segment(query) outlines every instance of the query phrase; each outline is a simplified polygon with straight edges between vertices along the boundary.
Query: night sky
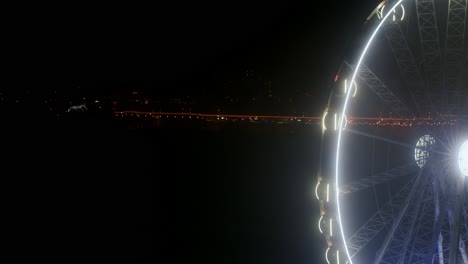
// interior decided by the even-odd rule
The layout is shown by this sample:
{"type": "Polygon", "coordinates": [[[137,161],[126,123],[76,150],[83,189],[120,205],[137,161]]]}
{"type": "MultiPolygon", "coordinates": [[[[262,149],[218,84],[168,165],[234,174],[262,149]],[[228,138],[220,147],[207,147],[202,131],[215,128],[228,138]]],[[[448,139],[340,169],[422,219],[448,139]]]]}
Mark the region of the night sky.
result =
{"type": "MultiPolygon", "coordinates": [[[[180,260],[208,263],[313,263],[322,258],[311,235],[305,232],[313,205],[294,195],[307,192],[317,166],[318,134],[310,131],[278,131],[267,136],[267,129],[240,135],[235,131],[205,133],[191,129],[177,130],[145,131],[139,134],[116,129],[103,120],[71,122],[61,127],[32,118],[26,123],[11,117],[4,133],[7,143],[4,152],[8,154],[6,171],[17,175],[1,185],[9,189],[4,198],[13,200],[3,215],[9,219],[10,232],[5,237],[9,246],[1,256],[14,259],[62,258],[71,259],[155,259],[160,263],[176,263],[180,260]]],[[[106,95],[118,87],[143,87],[150,95],[229,95],[222,85],[250,68],[271,80],[276,93],[291,93],[295,91],[311,94],[311,103],[321,108],[329,92],[328,87],[340,62],[353,46],[353,34],[360,31],[365,18],[380,1],[355,1],[323,1],[319,6],[312,1],[255,2],[251,1],[183,2],[155,2],[151,5],[122,3],[82,6],[29,6],[23,9],[13,8],[11,14],[20,13],[9,21],[6,52],[8,57],[4,89],[31,89],[37,91],[69,90],[91,95],[106,95]]]]}
{"type": "MultiPolygon", "coordinates": [[[[317,170],[320,138],[318,129],[275,129],[261,127],[244,130],[230,126],[214,130],[182,129],[161,129],[157,147],[161,150],[161,167],[157,205],[160,224],[157,232],[159,256],[169,258],[172,262],[304,264],[309,263],[324,263],[324,243],[316,229],[319,211],[311,191],[317,170]]],[[[279,92],[287,93],[297,90],[306,91],[315,96],[310,103],[322,106],[329,93],[328,87],[340,62],[353,45],[352,32],[359,32],[365,19],[372,9],[373,3],[362,3],[358,8],[354,2],[338,2],[326,1],[321,8],[308,3],[243,3],[239,2],[194,4],[184,9],[175,6],[161,21],[163,36],[158,62],[160,80],[153,84],[157,93],[172,95],[227,94],[221,84],[249,67],[271,78],[279,92]]]]}
{"type": "Polygon", "coordinates": [[[223,81],[237,76],[245,70],[251,68],[272,80],[277,91],[286,93],[297,90],[306,91],[318,95],[324,95],[323,90],[333,77],[338,64],[353,46],[353,34],[359,33],[365,18],[371,10],[373,3],[341,1],[328,1],[316,6],[310,2],[290,2],[272,3],[242,2],[217,4],[209,3],[198,4],[182,9],[175,7],[167,7],[172,11],[162,19],[162,35],[157,64],[162,70],[160,71],[162,79],[171,90],[160,87],[161,93],[177,93],[186,94],[221,93],[223,81]]]}
{"type": "Polygon", "coordinates": [[[286,93],[298,90],[325,97],[329,94],[324,90],[332,79],[340,61],[352,48],[353,34],[359,32],[365,19],[379,1],[326,1],[317,5],[309,1],[286,1],[280,2],[236,1],[180,3],[167,1],[154,6],[113,4],[108,5],[61,7],[65,12],[55,12],[52,6],[26,7],[16,16],[17,9],[12,8],[12,15],[16,18],[11,20],[7,32],[7,62],[6,76],[13,81],[8,86],[21,87],[25,85],[56,89],[74,89],[78,86],[85,90],[107,94],[119,84],[136,84],[156,95],[205,95],[215,93],[224,94],[223,85],[227,80],[235,79],[248,68],[271,80],[277,93],[286,93]]]}
{"type": "MultiPolygon", "coordinates": [[[[28,80],[41,86],[74,90],[79,84],[82,89],[108,91],[112,90],[116,83],[135,83],[146,88],[156,95],[175,95],[224,93],[222,84],[250,68],[272,80],[275,88],[279,93],[299,90],[303,90],[324,96],[323,91],[333,77],[335,71],[344,55],[349,52],[353,34],[359,31],[365,19],[379,1],[326,1],[317,5],[309,1],[284,1],[279,3],[251,1],[225,1],[219,2],[204,1],[193,3],[165,2],[150,7],[143,5],[107,5],[63,7],[66,12],[47,11],[40,15],[33,6],[24,10],[9,30],[12,36],[7,43],[11,51],[8,56],[12,60],[8,71],[20,75],[15,69],[21,69],[24,75],[27,71],[28,80]],[[92,84],[100,79],[99,88],[92,84]],[[103,81],[109,81],[107,89],[103,81]]],[[[41,7],[41,10],[52,10],[51,7],[41,7]]]]}

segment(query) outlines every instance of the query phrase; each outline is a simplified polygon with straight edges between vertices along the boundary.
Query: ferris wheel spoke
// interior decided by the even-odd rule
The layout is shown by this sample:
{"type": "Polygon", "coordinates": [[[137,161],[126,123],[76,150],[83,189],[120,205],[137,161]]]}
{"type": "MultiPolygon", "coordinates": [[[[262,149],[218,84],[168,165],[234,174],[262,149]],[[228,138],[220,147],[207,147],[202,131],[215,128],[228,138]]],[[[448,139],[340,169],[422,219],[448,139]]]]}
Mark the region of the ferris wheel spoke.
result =
{"type": "Polygon", "coordinates": [[[465,177],[460,177],[456,186],[456,193],[454,194],[455,198],[455,206],[452,218],[452,227],[450,241],[450,247],[449,264],[454,264],[458,261],[457,256],[458,256],[457,252],[459,248],[460,232],[460,224],[461,216],[463,208],[465,191],[464,190],[464,185],[465,177]]]}
{"type": "MultiPolygon", "coordinates": [[[[346,128],[345,132],[346,131],[353,134],[375,139],[389,143],[400,146],[408,148],[412,150],[419,148],[414,145],[387,138],[375,135],[360,131],[351,129],[350,128],[346,128]]],[[[437,153],[445,156],[449,156],[451,155],[447,152],[443,152],[435,150],[431,150],[431,152],[437,153]]],[[[427,148],[423,147],[420,147],[421,150],[425,150],[427,148]]]]}
{"type": "Polygon", "coordinates": [[[423,58],[424,60],[424,75],[428,89],[430,92],[429,97],[432,113],[438,112],[436,106],[438,102],[434,102],[433,98],[441,99],[441,95],[432,91],[439,91],[443,81],[443,69],[441,64],[442,60],[442,54],[439,42],[439,34],[437,24],[435,9],[434,0],[416,0],[416,6],[417,22],[423,58]]]}
{"type": "Polygon", "coordinates": [[[446,141],[448,146],[447,148],[453,151],[453,150],[457,148],[457,146],[460,142],[459,143],[460,137],[459,139],[460,134],[464,134],[462,126],[458,127],[451,126],[446,129],[443,130],[446,141]]]}
{"type": "MultiPolygon", "coordinates": [[[[448,126],[448,129],[446,127],[441,128],[443,135],[443,137],[439,136],[439,134],[434,131],[432,126],[431,128],[426,122],[421,122],[421,128],[425,129],[426,134],[431,136],[435,138],[437,143],[441,145],[446,152],[445,151],[445,155],[450,156],[450,154],[449,154],[453,148],[451,146],[449,140],[452,136],[450,136],[454,134],[453,132],[453,128],[452,126],[448,126]],[[450,132],[447,132],[449,128],[450,132]]],[[[438,153],[443,153],[443,151],[442,151],[438,153]]]]}
{"type": "Polygon", "coordinates": [[[376,139],[382,141],[396,145],[413,149],[415,148],[415,146],[410,144],[401,142],[391,139],[364,132],[348,128],[346,128],[345,131],[356,135],[367,137],[372,139],[376,139]]]}
{"type": "Polygon", "coordinates": [[[467,11],[467,0],[453,0],[448,1],[447,18],[445,41],[445,45],[446,49],[443,63],[444,65],[444,87],[445,97],[447,97],[447,110],[452,112],[454,107],[458,107],[464,103],[461,99],[460,96],[466,89],[460,85],[459,81],[461,81],[462,77],[463,58],[466,56],[466,47],[462,44],[465,42],[466,32],[465,34],[467,11]]]}
{"type": "Polygon", "coordinates": [[[413,187],[414,178],[413,180],[404,185],[402,188],[365,223],[351,236],[348,239],[347,244],[350,251],[351,257],[354,258],[369,242],[386,227],[390,226],[394,216],[394,212],[399,210],[404,203],[406,198],[410,192],[412,185],[413,187]]]}
{"type": "Polygon", "coordinates": [[[378,173],[372,175],[349,183],[345,184],[339,188],[341,195],[346,195],[362,190],[367,189],[380,184],[391,181],[391,180],[412,174],[417,171],[418,167],[413,162],[407,164],[401,165],[385,171],[378,173]]]}
{"type": "Polygon", "coordinates": [[[432,233],[432,237],[429,244],[432,245],[428,249],[426,256],[426,263],[432,263],[432,259],[437,252],[443,260],[443,254],[438,242],[442,243],[442,238],[441,234],[443,225],[446,224],[446,220],[448,220],[447,210],[449,202],[449,199],[442,194],[440,190],[440,186],[436,184],[434,187],[434,206],[435,212],[434,217],[434,221],[432,233]]]}
{"type": "Polygon", "coordinates": [[[433,202],[433,193],[428,190],[422,202],[421,212],[417,218],[417,222],[414,228],[414,237],[410,239],[411,244],[408,244],[407,253],[409,259],[408,263],[420,263],[426,261],[426,253],[432,247],[431,240],[433,232],[435,210],[433,202]]]}
{"type": "Polygon", "coordinates": [[[442,146],[448,151],[450,151],[451,147],[450,148],[450,143],[453,143],[449,141],[452,137],[453,133],[453,129],[451,125],[450,128],[449,126],[450,132],[447,132],[447,129],[442,129],[442,130],[444,137],[447,140],[440,139],[442,138],[437,138],[438,142],[441,142],[442,146]]]}
{"type": "MultiPolygon", "coordinates": [[[[363,63],[362,63],[359,69],[357,77],[359,78],[359,80],[372,90],[382,101],[392,109],[393,113],[397,114],[398,116],[403,117],[405,112],[406,114],[409,110],[409,109],[394,92],[385,85],[383,81],[379,78],[363,63]]],[[[343,62],[350,68],[354,70],[356,65],[351,65],[348,61],[343,62]]]]}
{"type": "Polygon", "coordinates": [[[468,253],[467,255],[468,247],[467,249],[465,243],[460,237],[459,246],[460,254],[462,258],[464,264],[468,264],[468,253]]]}
{"type": "Polygon", "coordinates": [[[425,99],[424,86],[424,82],[416,63],[411,49],[399,23],[387,23],[384,28],[385,36],[394,56],[394,58],[399,68],[402,77],[404,81],[404,86],[412,89],[409,89],[410,93],[410,97],[416,110],[420,115],[423,111],[423,107],[427,107],[424,105],[425,99]]]}
{"type": "MultiPolygon", "coordinates": [[[[465,207],[463,215],[464,221],[464,225],[465,231],[463,235],[461,236],[460,237],[459,247],[461,256],[465,264],[468,264],[468,257],[467,253],[468,249],[467,247],[468,243],[468,215],[466,209],[465,207]]],[[[466,197],[466,192],[465,195],[466,197]]]]}
{"type": "Polygon", "coordinates": [[[375,263],[399,263],[404,257],[409,243],[409,239],[411,238],[420,208],[423,197],[430,182],[428,177],[424,177],[425,168],[419,171],[419,172],[416,180],[400,211],[394,221],[381,247],[375,260],[375,263]]]}

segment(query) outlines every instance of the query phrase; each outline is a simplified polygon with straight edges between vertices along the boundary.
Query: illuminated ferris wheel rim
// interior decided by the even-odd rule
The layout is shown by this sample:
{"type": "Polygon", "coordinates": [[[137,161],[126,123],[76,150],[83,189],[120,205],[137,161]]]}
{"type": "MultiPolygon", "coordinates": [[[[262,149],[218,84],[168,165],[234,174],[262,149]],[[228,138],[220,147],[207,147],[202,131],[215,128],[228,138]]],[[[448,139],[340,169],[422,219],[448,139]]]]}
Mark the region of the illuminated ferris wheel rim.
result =
{"type": "Polygon", "coordinates": [[[349,264],[353,264],[347,245],[342,223],[341,211],[339,199],[339,189],[340,171],[339,167],[340,161],[340,154],[341,138],[343,130],[343,117],[346,115],[348,102],[350,98],[353,83],[354,83],[362,62],[366,55],[369,47],[372,43],[376,35],[379,31],[383,24],[398,6],[406,0],[398,0],[392,7],[388,13],[383,17],[378,25],[370,37],[360,56],[355,68],[350,82],[349,83],[349,87],[347,90],[346,96],[338,124],[338,140],[336,145],[337,152],[336,150],[335,185],[335,191],[337,207],[338,218],[338,222],[342,239],[343,244],[349,264]]]}
{"type": "Polygon", "coordinates": [[[468,178],[468,140],[466,140],[461,147],[460,150],[458,160],[459,158],[459,166],[462,176],[467,176],[468,178]]]}

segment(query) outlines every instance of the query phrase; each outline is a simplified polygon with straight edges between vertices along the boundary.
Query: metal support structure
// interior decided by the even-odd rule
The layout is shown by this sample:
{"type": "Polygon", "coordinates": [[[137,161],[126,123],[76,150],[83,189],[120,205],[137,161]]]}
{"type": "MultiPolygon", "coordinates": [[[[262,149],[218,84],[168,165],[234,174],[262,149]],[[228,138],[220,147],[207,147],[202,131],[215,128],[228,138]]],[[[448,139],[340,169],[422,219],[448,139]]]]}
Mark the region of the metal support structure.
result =
{"type": "Polygon", "coordinates": [[[424,197],[422,211],[418,218],[418,222],[415,228],[415,234],[414,239],[411,240],[411,249],[407,251],[408,263],[417,264],[422,263],[420,264],[426,263],[427,255],[430,250],[432,246],[433,227],[435,226],[435,221],[434,192],[430,191],[428,187],[428,191],[424,197]]]}
{"type": "Polygon", "coordinates": [[[420,39],[423,57],[424,58],[423,63],[424,75],[426,82],[426,86],[429,91],[430,100],[433,106],[436,105],[440,106],[441,102],[440,102],[443,80],[443,67],[442,69],[443,59],[439,42],[439,34],[438,30],[434,4],[434,0],[416,0],[416,6],[419,30],[420,39]]]}
{"type": "Polygon", "coordinates": [[[372,239],[386,227],[390,226],[394,217],[395,213],[399,211],[401,207],[404,203],[407,197],[410,192],[411,188],[414,184],[414,180],[408,183],[385,204],[360,228],[348,239],[347,243],[348,249],[352,258],[358,254],[372,239]]]}
{"type": "MultiPolygon", "coordinates": [[[[372,263],[451,264],[468,263],[467,249],[468,237],[468,187],[448,175],[445,160],[450,154],[439,152],[443,157],[431,156],[435,162],[420,170],[413,162],[390,169],[374,174],[375,140],[380,140],[402,146],[406,143],[393,142],[389,139],[346,128],[348,132],[372,138],[372,173],[352,182],[339,186],[340,197],[347,199],[346,195],[370,188],[374,188],[377,210],[352,236],[346,237],[347,250],[353,261],[365,255],[373,248],[372,243],[379,239],[379,248],[372,263]],[[395,195],[390,195],[385,204],[380,203],[378,190],[380,185],[406,176],[413,176],[405,181],[405,186],[395,195]]],[[[413,21],[417,22],[418,28],[409,26],[408,20],[386,22],[383,26],[384,34],[399,70],[402,87],[397,89],[390,89],[363,63],[357,73],[357,79],[375,94],[395,115],[405,117],[409,114],[422,116],[431,113],[439,112],[444,116],[448,114],[458,115],[468,111],[468,52],[465,47],[467,0],[448,0],[448,9],[446,30],[440,28],[439,3],[435,0],[414,0],[413,21]],[[421,47],[421,53],[414,49],[421,47]]],[[[353,71],[356,66],[344,61],[353,71]]],[[[438,140],[443,146],[448,149],[443,140],[438,140]]],[[[416,147],[410,145],[411,151],[416,147]]],[[[460,116],[457,122],[462,123],[460,116]]]]}
{"type": "Polygon", "coordinates": [[[465,38],[465,34],[467,6],[467,0],[449,0],[448,9],[446,34],[445,45],[444,70],[444,89],[446,92],[446,103],[448,107],[448,112],[453,109],[464,103],[459,101],[468,93],[462,86],[462,82],[461,78],[463,70],[463,58],[466,58],[465,38]]]}
{"type": "MultiPolygon", "coordinates": [[[[439,260],[439,264],[444,264],[443,246],[443,237],[439,232],[439,236],[437,242],[438,248],[438,252],[437,259],[439,260]]],[[[432,261],[427,263],[433,263],[433,260],[430,260],[432,261]]]]}
{"type": "Polygon", "coordinates": [[[464,262],[464,264],[468,264],[468,213],[468,180],[467,182],[465,178],[465,200],[463,213],[464,223],[463,222],[464,231],[461,235],[460,240],[460,244],[459,248],[460,250],[461,256],[464,262]]]}
{"type": "Polygon", "coordinates": [[[467,250],[468,250],[465,245],[464,241],[460,238],[459,246],[460,254],[462,258],[464,264],[468,264],[468,257],[467,250]]]}
{"type": "Polygon", "coordinates": [[[353,182],[343,185],[340,189],[340,194],[345,195],[353,193],[362,190],[393,180],[393,179],[412,174],[417,171],[417,167],[413,161],[411,163],[404,165],[399,166],[383,172],[377,173],[368,177],[363,178],[353,182]]]}
{"type": "Polygon", "coordinates": [[[431,247],[428,249],[426,257],[426,263],[432,263],[435,255],[437,255],[439,259],[442,259],[442,264],[443,264],[443,254],[442,250],[443,238],[441,234],[442,226],[444,221],[447,217],[447,208],[449,200],[444,197],[442,191],[441,193],[440,181],[434,181],[434,205],[435,211],[434,216],[434,224],[433,229],[431,232],[433,237],[429,240],[431,247]]]}
{"type": "Polygon", "coordinates": [[[468,49],[466,52],[465,60],[464,58],[465,64],[463,68],[462,81],[462,90],[467,91],[466,93],[461,95],[461,99],[462,103],[459,109],[461,113],[467,113],[468,111],[468,49]]]}
{"type": "Polygon", "coordinates": [[[464,200],[464,184],[465,178],[461,174],[456,185],[455,204],[453,210],[454,211],[452,221],[452,228],[451,233],[449,251],[450,249],[449,258],[449,264],[457,264],[458,260],[458,255],[460,236],[460,223],[464,200]]]}
{"type": "MultiPolygon", "coordinates": [[[[397,115],[401,117],[408,115],[409,111],[408,107],[379,79],[365,64],[361,64],[359,71],[357,76],[360,81],[365,84],[387,105],[389,105],[393,112],[397,115]]],[[[352,65],[345,61],[345,64],[354,70],[356,65],[352,65]]]]}
{"type": "Polygon", "coordinates": [[[447,215],[444,219],[442,225],[441,232],[440,234],[442,238],[441,237],[442,244],[441,248],[438,253],[440,258],[442,258],[444,264],[448,264],[448,257],[450,253],[449,249],[449,245],[448,241],[450,241],[451,233],[451,216],[452,214],[450,210],[447,210],[448,214],[447,215]]]}
{"type": "Polygon", "coordinates": [[[422,189],[421,186],[427,187],[428,179],[423,176],[424,168],[419,173],[410,193],[402,207],[397,217],[394,221],[391,228],[386,237],[375,259],[375,263],[386,263],[391,264],[398,263],[397,261],[404,257],[409,240],[412,236],[412,232],[419,212],[422,199],[426,189],[422,189]]]}
{"type": "Polygon", "coordinates": [[[402,78],[405,82],[406,87],[411,89],[411,95],[416,110],[421,114],[428,109],[429,106],[426,98],[424,81],[417,66],[412,52],[401,28],[398,22],[389,22],[384,25],[385,36],[390,46],[395,59],[399,67],[402,78]]]}

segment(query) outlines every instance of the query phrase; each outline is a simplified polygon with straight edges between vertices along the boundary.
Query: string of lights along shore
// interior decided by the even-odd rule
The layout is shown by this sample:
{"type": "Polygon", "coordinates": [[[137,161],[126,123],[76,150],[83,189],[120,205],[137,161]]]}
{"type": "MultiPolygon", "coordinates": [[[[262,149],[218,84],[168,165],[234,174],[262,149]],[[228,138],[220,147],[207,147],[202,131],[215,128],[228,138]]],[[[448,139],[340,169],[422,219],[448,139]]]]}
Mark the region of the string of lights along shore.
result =
{"type": "MultiPolygon", "coordinates": [[[[324,130],[330,129],[336,131],[338,124],[338,118],[337,114],[326,114],[322,117],[316,116],[304,116],[260,115],[245,115],[213,114],[191,113],[157,112],[131,111],[115,111],[114,116],[118,118],[150,119],[173,120],[201,120],[221,122],[242,122],[261,123],[269,122],[281,124],[290,123],[301,123],[320,126],[324,130]]],[[[455,126],[457,123],[457,117],[452,115],[441,115],[434,117],[411,118],[391,117],[349,117],[345,118],[346,126],[395,126],[402,127],[425,126],[455,126]]]]}

